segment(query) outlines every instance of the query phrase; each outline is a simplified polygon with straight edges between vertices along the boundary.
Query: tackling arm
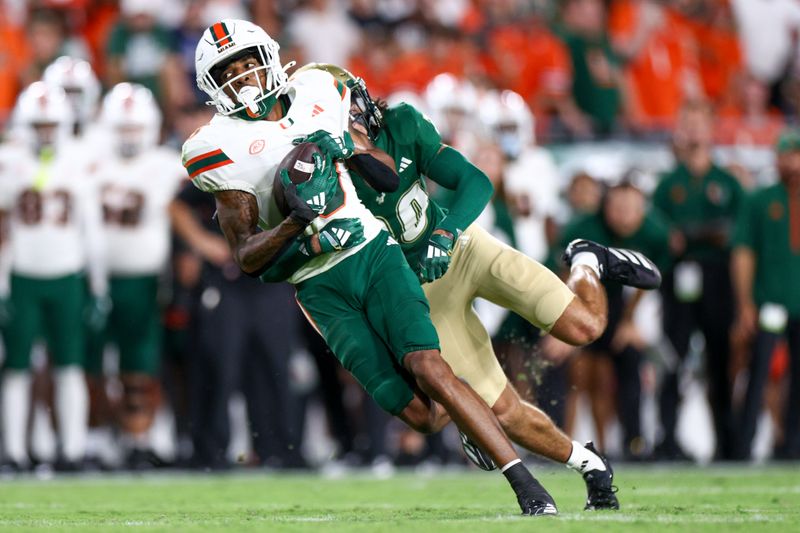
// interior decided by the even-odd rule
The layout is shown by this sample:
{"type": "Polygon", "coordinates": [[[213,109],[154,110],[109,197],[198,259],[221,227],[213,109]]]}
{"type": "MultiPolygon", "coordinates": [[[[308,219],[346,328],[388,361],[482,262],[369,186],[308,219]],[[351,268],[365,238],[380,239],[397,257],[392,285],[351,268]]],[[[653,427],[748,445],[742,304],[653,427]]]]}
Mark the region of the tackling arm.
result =
{"type": "Polygon", "coordinates": [[[304,231],[307,224],[290,216],[274,228],[266,231],[258,231],[258,208],[255,195],[241,191],[232,190],[215,192],[219,223],[232,251],[234,260],[244,272],[250,275],[257,276],[269,269],[290,246],[293,240],[304,231]]]}
{"type": "Polygon", "coordinates": [[[431,162],[425,173],[434,181],[444,187],[455,191],[454,198],[447,215],[437,229],[445,230],[456,236],[478,218],[494,193],[493,185],[487,176],[470,162],[459,152],[451,147],[443,145],[431,162]]]}

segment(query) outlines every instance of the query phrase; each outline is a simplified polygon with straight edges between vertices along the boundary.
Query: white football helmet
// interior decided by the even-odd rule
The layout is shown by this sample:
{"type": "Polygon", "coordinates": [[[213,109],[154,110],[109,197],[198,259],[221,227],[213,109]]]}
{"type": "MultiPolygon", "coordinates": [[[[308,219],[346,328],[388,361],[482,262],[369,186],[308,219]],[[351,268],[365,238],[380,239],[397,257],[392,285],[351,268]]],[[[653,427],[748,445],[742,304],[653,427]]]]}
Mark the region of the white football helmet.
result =
{"type": "Polygon", "coordinates": [[[449,141],[464,131],[473,129],[473,113],[477,109],[478,97],[477,92],[471,83],[447,73],[443,73],[434,77],[426,87],[424,93],[425,101],[435,123],[443,138],[449,141]]]}
{"type": "Polygon", "coordinates": [[[94,118],[100,94],[100,84],[90,64],[84,60],[67,56],[61,56],[48,66],[43,73],[43,82],[61,87],[66,93],[73,107],[73,112],[75,120],[83,125],[94,118]]]}
{"type": "Polygon", "coordinates": [[[117,153],[123,157],[133,157],[157,145],[159,138],[162,116],[152,93],[149,89],[141,85],[124,82],[113,87],[103,100],[100,118],[100,123],[111,132],[117,153]]]}
{"type": "Polygon", "coordinates": [[[45,147],[56,148],[64,142],[70,139],[72,135],[73,115],[71,107],[65,92],[61,87],[50,85],[39,80],[27,87],[19,96],[11,117],[11,136],[29,144],[32,148],[38,151],[45,147]]]}
{"type": "Polygon", "coordinates": [[[480,111],[479,115],[482,122],[508,158],[514,159],[535,142],[534,129],[534,117],[529,107],[521,95],[513,91],[503,90],[502,92],[489,94],[481,100],[480,111]]]}
{"type": "Polygon", "coordinates": [[[208,105],[215,105],[219,113],[226,115],[236,114],[241,118],[255,120],[262,118],[268,113],[287,84],[288,78],[286,70],[294,64],[280,65],[279,45],[260,27],[248,21],[233,19],[224,19],[205,30],[197,46],[195,55],[196,79],[198,87],[211,97],[208,105]],[[216,71],[232,60],[246,52],[251,52],[262,64],[224,81],[215,78],[216,71]],[[245,87],[237,93],[233,86],[234,82],[248,75],[255,78],[258,87],[245,87]],[[236,101],[226,93],[225,89],[236,95],[236,101]],[[265,79],[262,86],[262,74],[265,79]]]}

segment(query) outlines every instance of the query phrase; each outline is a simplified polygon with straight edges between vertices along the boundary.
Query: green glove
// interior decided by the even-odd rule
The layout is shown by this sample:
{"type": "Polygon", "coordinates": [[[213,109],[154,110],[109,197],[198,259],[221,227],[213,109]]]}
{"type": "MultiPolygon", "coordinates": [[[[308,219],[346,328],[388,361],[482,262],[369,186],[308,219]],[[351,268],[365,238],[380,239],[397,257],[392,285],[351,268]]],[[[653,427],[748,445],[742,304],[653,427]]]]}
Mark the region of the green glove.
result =
{"type": "Polygon", "coordinates": [[[307,136],[294,139],[292,143],[296,145],[305,142],[310,142],[316,144],[323,153],[332,159],[347,159],[353,155],[355,147],[351,136],[348,131],[344,132],[342,137],[337,137],[324,130],[319,130],[307,136]]]}
{"type": "Polygon", "coordinates": [[[305,202],[315,213],[319,214],[324,212],[328,202],[334,198],[338,189],[338,175],[329,157],[324,157],[316,153],[313,156],[315,168],[310,178],[303,183],[293,184],[285,168],[280,171],[281,179],[286,191],[305,202]]]}
{"type": "Polygon", "coordinates": [[[311,237],[303,237],[302,240],[301,252],[310,256],[314,256],[335,251],[339,251],[357,246],[365,241],[363,226],[359,218],[345,218],[334,220],[325,225],[318,234],[319,244],[318,250],[312,244],[311,237]]]}
{"type": "Polygon", "coordinates": [[[107,296],[92,296],[84,310],[84,318],[87,325],[91,331],[96,333],[102,331],[106,326],[107,322],[112,306],[111,299],[107,296]]]}
{"type": "Polygon", "coordinates": [[[422,283],[432,282],[444,275],[448,269],[451,259],[452,251],[454,243],[454,238],[452,234],[448,232],[444,233],[443,230],[435,230],[428,242],[424,257],[420,260],[419,277],[422,283]]]}
{"type": "Polygon", "coordinates": [[[0,298],[0,328],[5,328],[10,324],[13,317],[13,306],[9,298],[0,298]]]}

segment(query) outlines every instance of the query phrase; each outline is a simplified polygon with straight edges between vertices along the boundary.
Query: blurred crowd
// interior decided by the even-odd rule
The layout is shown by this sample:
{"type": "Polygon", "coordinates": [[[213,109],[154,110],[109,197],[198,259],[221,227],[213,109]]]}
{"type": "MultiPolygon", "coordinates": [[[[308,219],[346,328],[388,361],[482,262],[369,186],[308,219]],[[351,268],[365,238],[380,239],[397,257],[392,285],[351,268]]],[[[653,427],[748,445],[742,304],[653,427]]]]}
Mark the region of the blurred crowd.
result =
{"type": "MultiPolygon", "coordinates": [[[[373,97],[411,104],[428,114],[446,140],[491,177],[496,194],[478,222],[493,234],[560,273],[564,245],[576,236],[644,252],[661,267],[665,283],[657,295],[609,287],[609,328],[600,340],[579,350],[562,344],[485,302],[475,302],[510,379],[524,397],[536,403],[572,436],[585,417],[597,446],[625,460],[747,460],[753,456],[755,434],[768,430],[769,450],[761,458],[800,459],[800,266],[800,135],[790,128],[800,111],[800,4],[794,0],[317,0],[5,0],[0,14],[4,45],[0,59],[0,191],[0,330],[3,334],[1,455],[4,472],[50,463],[62,469],[178,466],[223,469],[239,464],[289,468],[340,464],[376,466],[463,462],[454,433],[426,437],[405,430],[378,409],[342,369],[300,314],[288,284],[260,284],[241,274],[214,219],[214,198],[192,187],[175,148],[213,115],[194,81],[194,48],[204,29],[221,18],[250,18],[280,43],[282,62],[327,62],[345,66],[365,80],[373,97]],[[692,383],[703,390],[712,445],[709,454],[693,452],[678,427],[692,383]]],[[[447,205],[448,191],[431,187],[433,195],[447,205]]]]}

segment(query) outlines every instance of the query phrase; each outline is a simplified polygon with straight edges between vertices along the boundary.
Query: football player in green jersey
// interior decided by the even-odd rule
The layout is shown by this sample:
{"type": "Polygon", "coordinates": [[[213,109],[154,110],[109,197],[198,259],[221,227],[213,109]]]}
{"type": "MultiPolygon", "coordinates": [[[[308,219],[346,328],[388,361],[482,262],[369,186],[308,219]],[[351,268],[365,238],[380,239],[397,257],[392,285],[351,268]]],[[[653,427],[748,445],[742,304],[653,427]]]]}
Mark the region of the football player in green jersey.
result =
{"type": "MultiPolygon", "coordinates": [[[[439,335],[443,356],[457,375],[468,382],[492,408],[510,438],[532,451],[572,467],[584,476],[587,486],[587,509],[617,509],[619,504],[612,488],[613,471],[590,443],[585,446],[570,439],[558,429],[544,412],[521,400],[503,372],[492,349],[490,338],[471,306],[476,297],[481,297],[517,312],[539,328],[570,344],[583,345],[600,336],[607,323],[606,294],[600,280],[619,275],[619,265],[604,247],[586,242],[579,248],[587,255],[571,256],[572,271],[566,285],[544,266],[491,237],[486,231],[473,224],[494,191],[487,177],[453,148],[443,144],[435,126],[408,103],[390,107],[371,98],[363,81],[337,66],[311,64],[302,69],[316,68],[328,71],[351,88],[351,132],[358,151],[368,150],[375,156],[375,148],[386,153],[400,180],[392,191],[361,178],[357,166],[353,171],[354,185],[363,203],[384,223],[402,247],[410,266],[417,272],[431,306],[431,317],[439,335]],[[454,192],[450,209],[446,211],[427,196],[425,177],[454,192]]],[[[647,262],[624,264],[627,275],[635,274],[634,283],[657,285],[656,269],[647,262]]]]}

